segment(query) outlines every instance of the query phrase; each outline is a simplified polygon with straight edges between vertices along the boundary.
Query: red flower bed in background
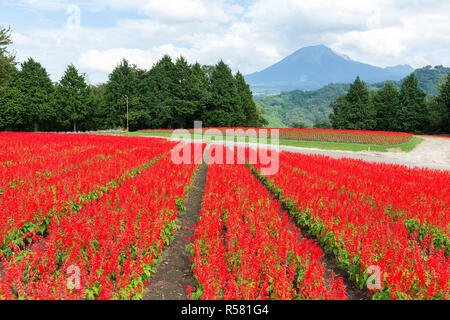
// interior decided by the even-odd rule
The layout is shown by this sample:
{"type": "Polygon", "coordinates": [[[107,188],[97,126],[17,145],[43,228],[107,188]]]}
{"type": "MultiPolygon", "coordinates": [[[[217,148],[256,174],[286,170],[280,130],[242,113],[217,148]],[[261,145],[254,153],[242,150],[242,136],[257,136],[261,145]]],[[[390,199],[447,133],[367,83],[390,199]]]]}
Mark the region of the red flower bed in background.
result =
{"type": "MultiPolygon", "coordinates": [[[[233,128],[202,128],[203,132],[212,129],[219,130],[224,136],[227,130],[243,130],[250,134],[252,130],[255,132],[252,136],[256,136],[260,134],[260,130],[267,130],[268,137],[270,138],[271,130],[276,129],[279,131],[279,139],[287,139],[313,141],[319,141],[363,144],[394,145],[404,143],[410,140],[413,135],[408,133],[388,132],[371,131],[351,130],[316,129],[277,128],[258,128],[235,127],[233,128]]],[[[139,130],[146,132],[158,131],[169,132],[174,130],[162,129],[149,129],[147,130],[139,130]]],[[[188,130],[192,131],[195,129],[190,129],[188,130]]]]}

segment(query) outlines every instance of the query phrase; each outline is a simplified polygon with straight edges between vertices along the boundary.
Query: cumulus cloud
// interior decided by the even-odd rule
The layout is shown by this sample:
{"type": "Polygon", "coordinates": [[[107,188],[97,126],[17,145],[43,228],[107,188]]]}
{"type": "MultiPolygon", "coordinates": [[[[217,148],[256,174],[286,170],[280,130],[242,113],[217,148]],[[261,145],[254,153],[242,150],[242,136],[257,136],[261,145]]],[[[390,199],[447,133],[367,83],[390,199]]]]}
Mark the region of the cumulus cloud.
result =
{"type": "Polygon", "coordinates": [[[53,29],[34,28],[25,32],[21,30],[13,35],[17,48],[18,56],[30,55],[47,62],[47,66],[63,62],[59,69],[63,69],[65,64],[74,62],[86,71],[96,74],[94,81],[105,81],[108,74],[123,57],[142,68],[148,68],[165,53],[175,58],[181,54],[191,62],[198,61],[205,64],[213,64],[222,59],[231,65],[233,69],[248,73],[260,70],[298,49],[310,45],[323,44],[356,60],[382,66],[408,63],[415,67],[431,64],[450,65],[450,21],[447,14],[450,10],[450,2],[435,0],[400,0],[396,1],[384,0],[254,0],[248,3],[235,0],[77,0],[18,0],[13,2],[43,10],[59,10],[64,13],[72,5],[81,9],[81,24],[76,9],[66,17],[72,23],[53,29]],[[102,11],[121,12],[107,27],[91,27],[83,18],[84,11],[95,12],[101,15],[102,11]],[[127,13],[135,13],[130,17],[127,13]]]}
{"type": "MultiPolygon", "coordinates": [[[[329,0],[305,1],[281,0],[262,0],[254,3],[246,13],[254,32],[258,34],[268,34],[272,41],[277,44],[281,53],[285,55],[303,46],[322,43],[355,59],[361,59],[365,62],[384,66],[394,64],[415,63],[424,52],[416,49],[428,47],[430,51],[435,50],[436,44],[442,48],[450,48],[450,28],[448,16],[444,13],[450,12],[450,3],[440,1],[397,1],[377,0],[371,1],[351,0],[335,1],[329,0]],[[273,38],[278,35],[278,40],[273,38]]],[[[450,57],[446,55],[440,58],[447,63],[450,57]]]]}
{"type": "Polygon", "coordinates": [[[91,70],[101,71],[107,73],[114,69],[119,64],[122,59],[126,59],[131,63],[143,68],[148,69],[166,54],[172,57],[174,60],[181,56],[188,58],[192,57],[190,49],[176,47],[170,44],[166,45],[156,46],[149,50],[122,48],[116,48],[102,51],[96,50],[90,50],[81,54],[77,62],[80,67],[91,70]]]}
{"type": "Polygon", "coordinates": [[[240,6],[236,5],[226,6],[221,0],[156,0],[130,0],[126,1],[118,0],[93,0],[92,6],[102,6],[117,9],[127,9],[136,10],[143,15],[149,16],[153,19],[158,19],[173,22],[179,21],[206,20],[213,20],[223,22],[229,21],[231,17],[227,12],[231,14],[235,13],[239,13],[240,6]]]}
{"type": "Polygon", "coordinates": [[[7,0],[3,2],[6,5],[19,5],[23,7],[31,7],[40,9],[45,10],[53,11],[64,10],[71,3],[67,0],[7,0]]]}

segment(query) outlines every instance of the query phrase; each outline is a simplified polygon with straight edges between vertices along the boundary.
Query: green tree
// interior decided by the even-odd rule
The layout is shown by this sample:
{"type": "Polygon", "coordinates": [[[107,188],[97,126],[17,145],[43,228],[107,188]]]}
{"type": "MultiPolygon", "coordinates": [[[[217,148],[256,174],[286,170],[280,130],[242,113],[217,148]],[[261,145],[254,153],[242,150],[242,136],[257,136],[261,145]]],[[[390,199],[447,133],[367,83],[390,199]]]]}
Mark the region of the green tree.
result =
{"type": "Polygon", "coordinates": [[[339,129],[362,130],[371,130],[375,128],[376,124],[376,112],[368,90],[365,84],[357,77],[355,81],[351,84],[347,93],[340,97],[330,105],[333,110],[333,114],[330,117],[333,127],[339,129]]]}
{"type": "Polygon", "coordinates": [[[261,112],[253,98],[253,94],[251,90],[249,85],[245,81],[243,75],[238,71],[235,76],[236,82],[237,93],[240,99],[241,107],[237,111],[237,121],[236,125],[240,126],[251,127],[258,127],[263,126],[268,124],[267,120],[263,117],[261,112]]]}
{"type": "Polygon", "coordinates": [[[141,98],[139,92],[140,80],[139,82],[140,70],[134,65],[130,65],[127,60],[123,59],[119,65],[115,68],[109,76],[109,80],[105,85],[102,103],[105,121],[105,126],[109,128],[120,127],[126,127],[126,97],[128,96],[129,113],[130,112],[142,109],[141,102],[141,98]]]}
{"type": "Polygon", "coordinates": [[[338,129],[345,129],[347,126],[347,116],[349,107],[348,104],[349,104],[347,100],[346,99],[346,94],[342,94],[342,95],[338,97],[335,101],[331,102],[330,107],[332,110],[332,112],[329,117],[333,128],[338,129]]]}
{"type": "Polygon", "coordinates": [[[205,107],[208,101],[208,79],[206,74],[199,63],[189,66],[184,58],[180,56],[175,65],[177,73],[177,83],[174,101],[175,101],[174,106],[171,111],[171,117],[175,128],[192,128],[195,120],[202,120],[205,107]]]}
{"type": "Polygon", "coordinates": [[[135,131],[141,129],[148,128],[150,121],[150,117],[149,113],[145,110],[139,109],[134,109],[129,111],[129,130],[131,131],[135,131]]]}
{"type": "Polygon", "coordinates": [[[148,72],[129,65],[125,59],[110,73],[108,84],[92,88],[98,102],[98,96],[102,96],[100,116],[93,116],[100,120],[105,119],[103,127],[112,127],[125,124],[125,95],[129,95],[129,111],[130,129],[134,130],[144,128],[189,128],[193,126],[195,120],[202,120],[205,126],[260,126],[268,123],[262,115],[263,111],[255,103],[249,87],[240,73],[233,76],[230,68],[221,61],[215,66],[202,66],[198,62],[190,66],[184,57],[178,58],[174,63],[170,57],[165,55],[148,72]]]}
{"type": "Polygon", "coordinates": [[[432,96],[427,102],[427,106],[429,118],[428,125],[426,129],[426,133],[445,133],[446,131],[444,128],[446,109],[444,104],[440,103],[437,96],[432,96]]]}
{"type": "Polygon", "coordinates": [[[392,83],[386,82],[384,87],[376,92],[373,99],[376,112],[376,130],[383,131],[393,131],[398,129],[399,125],[397,121],[396,116],[397,111],[400,107],[400,100],[399,91],[394,87],[392,83]]]}
{"type": "Polygon", "coordinates": [[[216,67],[217,66],[209,65],[205,65],[201,66],[202,69],[206,75],[208,79],[211,79],[213,73],[216,67]]]}
{"type": "Polygon", "coordinates": [[[332,123],[326,122],[318,122],[313,125],[314,130],[315,129],[331,129],[333,128],[331,124],[332,123]]]}
{"type": "Polygon", "coordinates": [[[293,121],[291,125],[292,128],[302,129],[304,128],[308,128],[308,125],[306,123],[299,121],[293,121]]]}
{"type": "Polygon", "coordinates": [[[188,127],[193,127],[194,121],[203,121],[209,99],[209,80],[208,76],[203,67],[198,63],[196,63],[191,66],[192,71],[190,80],[191,86],[189,90],[190,92],[191,101],[193,102],[194,113],[192,118],[188,122],[188,127]]]}
{"type": "Polygon", "coordinates": [[[104,103],[103,98],[105,93],[106,83],[103,83],[95,85],[89,85],[89,88],[92,94],[93,104],[92,113],[89,119],[85,121],[87,127],[92,130],[99,129],[107,129],[105,117],[106,117],[106,112],[104,108],[104,103]]]}
{"type": "Polygon", "coordinates": [[[4,86],[0,93],[0,130],[13,131],[19,131],[24,130],[26,123],[26,112],[22,103],[21,102],[21,92],[17,84],[18,72],[17,70],[10,75],[10,79],[7,85],[4,86]]]}
{"type": "Polygon", "coordinates": [[[15,56],[8,51],[7,47],[12,44],[11,37],[11,29],[9,28],[0,27],[0,95],[2,88],[6,87],[8,83],[12,78],[12,74],[14,73],[15,69],[15,56]]]}
{"type": "Polygon", "coordinates": [[[350,86],[349,90],[346,95],[346,99],[349,107],[347,117],[347,129],[360,130],[371,130],[375,128],[376,124],[376,115],[375,110],[373,106],[373,102],[371,98],[368,90],[365,84],[357,77],[354,83],[350,86]]]}
{"type": "Polygon", "coordinates": [[[85,76],[78,73],[78,70],[73,65],[69,65],[66,70],[62,78],[57,86],[55,102],[58,107],[58,121],[61,126],[66,129],[72,127],[75,132],[82,126],[82,122],[88,118],[92,113],[92,107],[95,100],[92,92],[86,83],[85,76]]]}
{"type": "Polygon", "coordinates": [[[198,107],[198,100],[202,98],[198,95],[206,92],[201,90],[206,88],[202,88],[201,80],[194,76],[192,68],[183,57],[177,59],[175,65],[176,81],[173,106],[171,110],[171,116],[174,128],[181,128],[192,127],[193,125],[192,121],[198,107]]]}
{"type": "Polygon", "coordinates": [[[17,85],[21,93],[21,97],[20,101],[26,111],[26,121],[27,127],[32,127],[34,131],[38,131],[40,125],[43,124],[47,126],[55,118],[56,114],[52,104],[53,93],[54,89],[53,84],[46,70],[42,66],[42,65],[30,58],[22,64],[18,77],[17,85]]]}
{"type": "Polygon", "coordinates": [[[206,112],[205,119],[206,126],[229,127],[235,126],[242,114],[240,108],[240,100],[237,93],[236,82],[231,70],[222,60],[215,67],[210,79],[210,89],[209,87],[210,98],[206,112]]]}
{"type": "Polygon", "coordinates": [[[439,132],[440,131],[444,133],[450,133],[450,74],[448,74],[439,88],[439,93],[436,99],[436,102],[440,109],[438,109],[441,113],[441,119],[442,119],[439,132]]]}
{"type": "Polygon", "coordinates": [[[429,116],[427,111],[428,111],[426,104],[426,95],[424,91],[419,88],[417,79],[415,75],[411,74],[402,82],[400,93],[400,100],[401,106],[397,109],[397,113],[395,116],[399,122],[398,130],[406,132],[422,132],[428,125],[429,116]]]}
{"type": "Polygon", "coordinates": [[[152,69],[147,72],[144,79],[144,83],[146,88],[143,98],[144,103],[147,107],[150,115],[152,128],[171,128],[175,125],[172,116],[172,110],[176,102],[177,80],[177,71],[175,65],[172,60],[168,55],[166,55],[154,65],[152,69]]]}

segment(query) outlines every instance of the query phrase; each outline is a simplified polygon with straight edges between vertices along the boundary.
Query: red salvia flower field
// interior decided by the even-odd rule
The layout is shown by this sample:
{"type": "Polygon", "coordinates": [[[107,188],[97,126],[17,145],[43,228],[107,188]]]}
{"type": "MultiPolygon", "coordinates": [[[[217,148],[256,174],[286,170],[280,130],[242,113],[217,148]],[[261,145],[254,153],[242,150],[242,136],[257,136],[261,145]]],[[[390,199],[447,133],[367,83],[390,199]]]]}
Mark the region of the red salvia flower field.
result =
{"type": "Polygon", "coordinates": [[[196,298],[210,299],[346,299],[345,288],[341,279],[330,279],[327,287],[324,272],[321,249],[314,243],[301,237],[301,231],[290,222],[286,214],[280,211],[280,203],[272,198],[267,189],[262,186],[245,165],[211,165],[208,170],[208,175],[200,221],[195,231],[191,248],[194,276],[197,283],[196,298]]]}
{"type": "MultiPolygon", "coordinates": [[[[413,135],[408,133],[374,131],[352,130],[317,129],[310,129],[282,128],[278,128],[278,138],[281,139],[334,142],[363,144],[390,145],[402,144],[410,140],[413,135]]],[[[259,136],[261,128],[243,128],[235,127],[233,128],[203,128],[200,132],[207,134],[210,129],[221,132],[222,136],[226,134],[228,130],[236,131],[235,135],[239,136],[239,129],[247,135],[259,136]]],[[[147,129],[149,130],[139,130],[143,132],[171,132],[174,130],[147,129]]],[[[266,132],[267,138],[271,138],[271,132],[273,132],[274,128],[272,128],[266,132]]],[[[194,133],[194,128],[189,130],[194,133]]]]}
{"type": "MultiPolygon", "coordinates": [[[[134,170],[140,169],[162,154],[169,151],[176,144],[159,140],[146,140],[138,139],[130,140],[125,138],[81,136],[70,135],[64,136],[54,134],[38,135],[31,134],[30,141],[27,134],[16,134],[16,140],[26,138],[30,144],[41,144],[41,148],[37,148],[37,154],[1,168],[2,177],[1,181],[0,212],[0,238],[1,254],[6,255],[10,254],[12,246],[23,246],[28,238],[23,235],[37,232],[44,234],[52,215],[58,216],[70,207],[77,207],[84,201],[97,197],[109,187],[114,187],[129,174],[134,170]],[[73,150],[82,150],[86,152],[73,153],[73,150]],[[50,149],[46,148],[47,143],[52,143],[50,149]]],[[[23,145],[24,150],[28,150],[29,146],[23,145]]]]}
{"type": "MultiPolygon", "coordinates": [[[[409,169],[405,167],[380,164],[370,164],[362,161],[347,159],[334,159],[323,156],[313,156],[281,152],[280,157],[280,169],[276,175],[263,177],[268,187],[272,190],[286,203],[297,222],[313,231],[323,246],[332,251],[358,284],[365,285],[368,277],[367,269],[372,266],[377,266],[381,271],[383,284],[380,290],[371,290],[373,298],[390,299],[450,299],[450,274],[448,252],[449,212],[448,207],[450,179],[448,172],[419,169],[409,169]]],[[[259,174],[260,164],[251,165],[256,174],[259,174]]],[[[248,160],[252,149],[245,149],[248,160]]]]}
{"type": "MultiPolygon", "coordinates": [[[[110,162],[94,168],[80,166],[80,171],[86,179],[92,179],[92,183],[74,187],[67,187],[65,183],[78,180],[71,174],[70,179],[59,180],[52,184],[46,180],[49,187],[60,184],[67,195],[57,203],[60,210],[55,210],[47,217],[49,221],[44,236],[35,234],[33,230],[20,239],[31,239],[31,244],[22,249],[11,241],[13,253],[4,265],[0,285],[0,296],[6,299],[77,299],[90,298],[101,299],[124,298],[138,298],[142,293],[143,288],[164,245],[169,243],[175,229],[174,221],[193,177],[196,165],[174,165],[168,152],[174,145],[163,140],[153,140],[139,139],[131,141],[126,138],[96,137],[90,143],[102,144],[112,142],[103,152],[110,152],[109,147],[114,148],[119,156],[112,156],[110,162]],[[70,290],[67,285],[67,272],[72,265],[80,269],[81,288],[77,290],[70,290]],[[109,181],[114,181],[106,193],[102,192],[80,202],[80,196],[91,190],[91,186],[105,185],[109,181]],[[153,165],[154,158],[163,156],[153,165]],[[133,147],[129,151],[127,145],[133,147]],[[140,167],[140,171],[132,170],[140,167]]],[[[29,215],[28,217],[19,217],[21,222],[39,220],[38,216],[29,215]]],[[[37,186],[33,180],[27,188],[37,186]]],[[[4,192],[1,199],[7,199],[4,192]]]]}
{"type": "MultiPolygon", "coordinates": [[[[450,172],[321,156],[271,151],[280,164],[276,174],[266,176],[261,173],[269,165],[263,161],[251,162],[259,156],[253,148],[234,147],[234,164],[207,164],[206,183],[192,238],[186,240],[186,251],[190,258],[191,275],[194,285],[185,289],[190,299],[237,300],[350,299],[348,281],[374,299],[421,299],[448,300],[450,296],[450,189],[450,172]],[[330,255],[348,276],[347,281],[326,270],[330,255]],[[373,270],[379,270],[380,287],[371,287],[373,270]]],[[[199,171],[202,154],[191,153],[190,162],[178,164],[171,159],[179,143],[160,138],[128,137],[84,134],[0,133],[0,299],[141,299],[158,267],[163,251],[172,244],[179,227],[176,222],[185,209],[186,200],[199,171]]],[[[408,141],[412,135],[382,132],[288,129],[280,129],[280,139],[292,139],[394,145],[408,141]]],[[[210,157],[218,155],[225,146],[217,144],[207,151],[210,157]]],[[[203,144],[196,149],[205,151],[207,145],[203,144]]],[[[215,128],[225,133],[226,128],[215,128]]]]}

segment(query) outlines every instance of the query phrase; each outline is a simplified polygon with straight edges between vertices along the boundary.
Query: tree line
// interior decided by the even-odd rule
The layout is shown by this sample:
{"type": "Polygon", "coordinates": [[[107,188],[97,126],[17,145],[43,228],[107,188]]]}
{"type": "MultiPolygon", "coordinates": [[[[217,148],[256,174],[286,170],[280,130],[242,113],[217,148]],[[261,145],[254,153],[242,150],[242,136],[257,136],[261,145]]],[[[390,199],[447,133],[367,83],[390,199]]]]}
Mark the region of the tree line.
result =
{"type": "Polygon", "coordinates": [[[332,113],[329,118],[334,129],[393,131],[402,132],[435,134],[444,133],[450,133],[450,74],[446,75],[443,81],[438,87],[439,91],[438,95],[427,99],[426,94],[418,85],[416,74],[411,74],[403,81],[399,90],[390,82],[386,82],[380,90],[370,92],[366,84],[357,77],[347,92],[331,103],[332,113]]]}
{"type": "Polygon", "coordinates": [[[127,121],[127,99],[128,101],[128,118],[130,130],[149,128],[192,128],[195,120],[203,120],[203,126],[236,127],[257,127],[266,125],[267,121],[262,116],[263,112],[254,102],[252,93],[242,74],[238,72],[234,75],[228,65],[221,60],[214,66],[196,64],[189,64],[182,56],[174,61],[167,55],[161,59],[149,70],[140,69],[123,59],[110,74],[106,83],[94,86],[87,83],[86,75],[79,72],[74,65],[68,65],[62,77],[57,83],[53,83],[44,67],[38,62],[31,58],[21,64],[19,69],[14,57],[7,49],[11,42],[10,29],[0,28],[0,130],[19,131],[77,131],[119,128],[125,128],[127,121]]]}

